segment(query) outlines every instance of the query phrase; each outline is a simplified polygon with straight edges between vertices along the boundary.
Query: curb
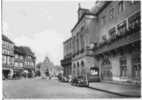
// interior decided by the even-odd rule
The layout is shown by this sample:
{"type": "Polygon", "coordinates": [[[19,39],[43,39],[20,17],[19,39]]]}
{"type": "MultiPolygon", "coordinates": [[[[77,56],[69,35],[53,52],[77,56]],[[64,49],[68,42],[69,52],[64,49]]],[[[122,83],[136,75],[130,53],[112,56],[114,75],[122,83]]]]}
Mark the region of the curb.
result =
{"type": "Polygon", "coordinates": [[[88,86],[90,87],[87,88],[100,91],[109,93],[121,96],[127,97],[140,98],[142,96],[140,95],[132,95],[124,94],[116,92],[114,92],[102,89],[93,87],[88,86]]]}
{"type": "Polygon", "coordinates": [[[116,84],[114,85],[118,84],[117,85],[130,86],[135,86],[140,87],[141,85],[142,84],[130,83],[124,83],[126,84],[122,83],[112,82],[102,81],[103,83],[112,84],[116,84]]]}

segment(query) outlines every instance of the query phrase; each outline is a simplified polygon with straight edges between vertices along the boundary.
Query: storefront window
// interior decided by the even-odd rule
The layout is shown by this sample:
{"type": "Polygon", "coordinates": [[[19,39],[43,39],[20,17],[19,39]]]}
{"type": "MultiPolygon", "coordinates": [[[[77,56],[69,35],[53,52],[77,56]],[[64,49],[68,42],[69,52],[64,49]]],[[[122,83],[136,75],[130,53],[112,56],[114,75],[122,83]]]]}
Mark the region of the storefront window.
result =
{"type": "Polygon", "coordinates": [[[122,77],[127,76],[126,71],[127,73],[127,61],[126,57],[120,57],[120,76],[122,77]]]}
{"type": "Polygon", "coordinates": [[[132,61],[132,73],[134,78],[136,79],[140,79],[140,77],[141,73],[140,75],[141,69],[141,65],[140,60],[141,62],[140,57],[140,55],[139,54],[135,54],[134,56],[133,54],[132,61]]]}

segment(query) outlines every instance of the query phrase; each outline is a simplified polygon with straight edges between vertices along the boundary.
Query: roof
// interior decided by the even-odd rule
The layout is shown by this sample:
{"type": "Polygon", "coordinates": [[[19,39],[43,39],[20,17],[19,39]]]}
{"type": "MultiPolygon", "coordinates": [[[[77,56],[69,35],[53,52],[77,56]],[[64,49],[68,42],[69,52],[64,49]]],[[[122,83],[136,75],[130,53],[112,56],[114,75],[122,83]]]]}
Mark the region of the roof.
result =
{"type": "MultiPolygon", "coordinates": [[[[85,15],[93,15],[94,16],[98,15],[111,1],[97,1],[97,3],[91,11],[88,10],[87,12],[84,13],[78,21],[75,26],[73,27],[73,29],[70,31],[73,32],[74,29],[77,27],[78,24],[81,22],[82,19],[85,17],[85,15]],[[94,10],[94,11],[93,11],[94,10]],[[93,12],[92,11],[93,11],[93,12]]],[[[79,8],[82,9],[82,8],[79,8]]],[[[86,10],[86,9],[85,10],[86,10]]]]}
{"type": "Polygon", "coordinates": [[[108,5],[111,1],[97,1],[96,5],[90,10],[94,12],[93,13],[97,15],[108,5]]]}
{"type": "Polygon", "coordinates": [[[91,15],[95,16],[95,14],[88,12],[87,12],[83,14],[76,24],[71,31],[72,33],[74,30],[81,21],[86,15],[91,15]]]}
{"type": "Polygon", "coordinates": [[[2,35],[2,40],[5,41],[9,42],[10,43],[14,44],[15,43],[11,41],[8,37],[3,34],[2,35]]]}
{"type": "Polygon", "coordinates": [[[64,44],[70,41],[71,41],[72,37],[69,38],[63,42],[64,44]]]}

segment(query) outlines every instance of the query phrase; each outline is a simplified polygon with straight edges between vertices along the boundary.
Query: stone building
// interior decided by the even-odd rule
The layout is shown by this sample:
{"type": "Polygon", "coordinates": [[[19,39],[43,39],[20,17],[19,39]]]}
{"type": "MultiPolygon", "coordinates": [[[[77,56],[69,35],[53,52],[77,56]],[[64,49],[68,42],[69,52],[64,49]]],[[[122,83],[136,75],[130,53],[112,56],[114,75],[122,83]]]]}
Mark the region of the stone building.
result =
{"type": "Polygon", "coordinates": [[[76,24],[71,31],[72,33],[72,49],[73,47],[72,56],[72,76],[77,77],[75,76],[85,75],[90,72],[90,68],[94,67],[99,69],[99,73],[101,80],[108,81],[119,81],[136,82],[140,82],[140,75],[141,70],[140,57],[140,30],[141,26],[140,25],[140,14],[140,1],[97,1],[94,7],[93,6],[91,10],[84,9],[79,6],[78,13],[78,20],[76,24]]]}
{"type": "Polygon", "coordinates": [[[14,44],[9,38],[2,34],[2,70],[3,78],[8,78],[10,74],[13,74],[14,60],[14,44]]]}
{"type": "Polygon", "coordinates": [[[71,74],[71,68],[72,54],[72,38],[67,39],[66,42],[65,40],[63,44],[64,48],[64,57],[62,61],[61,59],[61,65],[63,66],[64,72],[64,76],[69,77],[71,74]]]}
{"type": "Polygon", "coordinates": [[[95,19],[95,15],[91,13],[90,12],[88,9],[81,8],[80,4],[78,10],[78,20],[76,24],[71,31],[72,35],[72,43],[73,47],[71,48],[73,48],[72,55],[72,76],[75,77],[80,76],[84,76],[88,74],[86,73],[90,73],[90,68],[93,67],[94,67],[94,60],[93,53],[90,49],[92,44],[92,37],[94,28],[92,28],[92,25],[90,25],[91,27],[88,26],[90,22],[94,20],[95,19]]]}
{"type": "Polygon", "coordinates": [[[95,62],[95,66],[99,66],[101,79],[107,81],[121,81],[140,82],[141,63],[140,62],[140,40],[141,42],[140,35],[140,31],[141,33],[140,26],[140,17],[140,11],[140,1],[99,1],[95,4],[97,5],[91,9],[91,12],[95,14],[96,15],[96,19],[92,22],[90,23],[94,23],[94,26],[92,26],[96,29],[94,32],[95,35],[91,37],[94,38],[98,37],[97,38],[94,42],[94,43],[98,44],[93,47],[94,55],[94,56],[96,60],[95,62]]]}

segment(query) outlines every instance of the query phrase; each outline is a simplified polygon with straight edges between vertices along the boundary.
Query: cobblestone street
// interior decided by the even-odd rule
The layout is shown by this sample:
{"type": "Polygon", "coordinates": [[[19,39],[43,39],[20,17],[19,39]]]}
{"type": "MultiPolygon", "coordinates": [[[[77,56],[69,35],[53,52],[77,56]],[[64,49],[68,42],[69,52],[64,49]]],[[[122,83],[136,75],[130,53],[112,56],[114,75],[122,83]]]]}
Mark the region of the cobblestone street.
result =
{"type": "Polygon", "coordinates": [[[88,89],[90,88],[80,87],[72,86],[68,83],[64,83],[60,82],[57,80],[49,80],[37,79],[39,80],[33,79],[34,80],[28,79],[24,79],[20,80],[6,80],[3,82],[4,98],[120,98],[118,97],[122,98],[121,96],[117,95],[111,94],[104,92],[96,90],[88,89]]]}

